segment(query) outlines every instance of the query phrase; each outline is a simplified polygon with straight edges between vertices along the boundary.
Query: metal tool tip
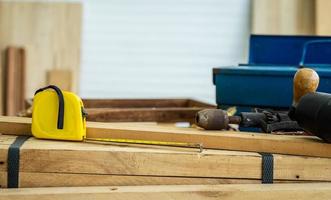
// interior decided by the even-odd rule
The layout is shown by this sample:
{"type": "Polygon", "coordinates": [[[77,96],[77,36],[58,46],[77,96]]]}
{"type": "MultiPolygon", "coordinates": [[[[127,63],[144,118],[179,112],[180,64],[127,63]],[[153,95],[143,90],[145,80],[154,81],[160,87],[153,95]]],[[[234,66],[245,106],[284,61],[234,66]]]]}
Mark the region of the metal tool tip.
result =
{"type": "Polygon", "coordinates": [[[218,109],[206,109],[198,112],[195,119],[196,121],[196,125],[203,128],[207,130],[219,130],[227,128],[229,120],[225,111],[218,109]]]}

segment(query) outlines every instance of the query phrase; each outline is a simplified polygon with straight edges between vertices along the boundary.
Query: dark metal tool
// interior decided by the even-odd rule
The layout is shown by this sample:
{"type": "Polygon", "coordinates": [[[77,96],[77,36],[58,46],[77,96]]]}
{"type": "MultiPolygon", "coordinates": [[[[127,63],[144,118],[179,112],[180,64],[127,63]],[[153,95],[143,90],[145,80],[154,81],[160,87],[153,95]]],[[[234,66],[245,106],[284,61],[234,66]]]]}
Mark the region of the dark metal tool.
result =
{"type": "MultiPolygon", "coordinates": [[[[296,73],[293,80],[293,100],[292,107],[290,111],[290,115],[286,112],[276,112],[274,111],[257,109],[256,112],[243,112],[238,116],[228,116],[226,112],[222,110],[212,109],[204,110],[197,113],[196,118],[196,124],[201,127],[208,130],[216,130],[227,129],[229,124],[238,124],[243,127],[260,127],[263,131],[268,133],[277,131],[290,132],[303,130],[294,119],[299,119],[299,116],[295,117],[296,116],[292,112],[297,109],[298,103],[301,97],[311,92],[315,92],[317,88],[319,83],[319,79],[318,75],[314,70],[307,68],[300,68],[296,73]],[[291,115],[292,119],[289,117],[291,115]]],[[[304,100],[296,114],[300,112],[307,115],[315,113],[310,110],[306,108],[308,103],[304,100]]],[[[306,127],[306,123],[304,126],[301,122],[304,121],[309,124],[309,120],[303,120],[300,118],[303,121],[300,121],[300,125],[304,128],[306,127]]],[[[316,99],[316,103],[318,103],[316,99]]],[[[331,101],[330,104],[331,107],[331,101]]],[[[331,126],[330,129],[331,132],[331,126]]]]}
{"type": "Polygon", "coordinates": [[[293,91],[294,95],[292,106],[289,113],[290,118],[297,121],[298,123],[305,131],[317,136],[329,143],[331,143],[331,94],[323,93],[316,92],[319,82],[319,76],[315,71],[311,69],[305,68],[298,70],[294,77],[293,87],[293,91]]]}
{"type": "Polygon", "coordinates": [[[314,92],[315,93],[309,93],[303,96],[300,100],[295,107],[293,107],[289,115],[292,119],[296,120],[301,127],[306,131],[321,138],[326,142],[331,143],[331,94],[314,92]]]}
{"type": "Polygon", "coordinates": [[[197,113],[196,118],[196,124],[201,127],[207,130],[218,130],[227,129],[229,124],[237,124],[242,127],[257,127],[261,128],[264,132],[269,133],[277,131],[302,131],[297,122],[290,119],[286,112],[277,112],[266,110],[256,109],[256,112],[243,112],[238,116],[228,116],[226,111],[219,109],[206,109],[197,113]]]}

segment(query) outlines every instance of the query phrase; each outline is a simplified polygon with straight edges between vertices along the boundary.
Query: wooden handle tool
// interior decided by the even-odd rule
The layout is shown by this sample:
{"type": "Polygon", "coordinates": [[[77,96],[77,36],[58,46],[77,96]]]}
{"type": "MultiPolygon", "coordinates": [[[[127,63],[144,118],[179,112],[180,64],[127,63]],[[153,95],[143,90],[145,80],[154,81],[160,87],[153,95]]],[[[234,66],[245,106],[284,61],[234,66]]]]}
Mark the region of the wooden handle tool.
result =
{"type": "Polygon", "coordinates": [[[319,84],[319,77],[317,73],[313,69],[307,68],[300,68],[296,73],[293,80],[293,99],[292,106],[296,107],[301,97],[308,93],[316,91],[319,84]]]}

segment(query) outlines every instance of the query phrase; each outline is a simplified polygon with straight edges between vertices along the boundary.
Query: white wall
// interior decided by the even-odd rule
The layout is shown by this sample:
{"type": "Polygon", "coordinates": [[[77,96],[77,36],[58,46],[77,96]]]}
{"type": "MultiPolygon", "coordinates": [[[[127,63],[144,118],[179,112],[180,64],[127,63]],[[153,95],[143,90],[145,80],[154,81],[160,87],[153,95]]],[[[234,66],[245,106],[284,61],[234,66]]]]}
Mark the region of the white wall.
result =
{"type": "Polygon", "coordinates": [[[191,98],[215,103],[215,88],[212,83],[212,67],[227,65],[235,65],[241,62],[246,62],[246,58],[250,21],[250,0],[244,0],[102,0],[84,0],[83,36],[82,65],[80,93],[81,97],[116,98],[191,98]]]}

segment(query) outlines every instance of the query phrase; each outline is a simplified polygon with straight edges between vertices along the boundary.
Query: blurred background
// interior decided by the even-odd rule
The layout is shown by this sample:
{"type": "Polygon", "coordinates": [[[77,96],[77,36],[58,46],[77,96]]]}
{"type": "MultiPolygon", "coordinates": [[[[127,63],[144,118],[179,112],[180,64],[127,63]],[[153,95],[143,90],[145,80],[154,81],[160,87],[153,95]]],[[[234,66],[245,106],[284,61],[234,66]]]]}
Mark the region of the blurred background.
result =
{"type": "Polygon", "coordinates": [[[0,23],[1,101],[1,114],[7,114],[23,108],[25,99],[32,98],[36,89],[51,84],[55,84],[66,90],[74,91],[84,98],[189,98],[215,104],[215,87],[212,80],[212,67],[236,65],[247,62],[249,38],[250,34],[305,35],[331,35],[331,1],[327,0],[135,0],[109,0],[57,1],[35,0],[33,1],[0,1],[0,23]]]}

